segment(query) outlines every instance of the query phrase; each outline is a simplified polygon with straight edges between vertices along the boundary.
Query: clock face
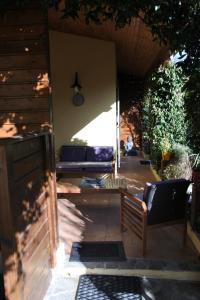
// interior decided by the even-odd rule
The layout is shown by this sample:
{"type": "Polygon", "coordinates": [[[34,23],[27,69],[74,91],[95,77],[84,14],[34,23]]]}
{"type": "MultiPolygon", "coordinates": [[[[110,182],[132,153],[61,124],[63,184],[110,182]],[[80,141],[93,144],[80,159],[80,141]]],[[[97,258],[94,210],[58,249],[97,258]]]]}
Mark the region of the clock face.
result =
{"type": "Polygon", "coordinates": [[[84,102],[84,96],[79,93],[78,93],[74,95],[72,100],[74,105],[79,106],[81,106],[84,102]]]}

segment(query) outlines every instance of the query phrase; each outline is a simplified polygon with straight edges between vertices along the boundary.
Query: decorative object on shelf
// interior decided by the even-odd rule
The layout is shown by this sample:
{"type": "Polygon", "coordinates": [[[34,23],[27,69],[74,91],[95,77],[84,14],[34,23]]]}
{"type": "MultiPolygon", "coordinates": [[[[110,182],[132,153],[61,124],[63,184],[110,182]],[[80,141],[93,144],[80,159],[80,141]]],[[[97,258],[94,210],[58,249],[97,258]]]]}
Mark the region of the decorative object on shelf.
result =
{"type": "Polygon", "coordinates": [[[84,102],[84,97],[80,92],[80,91],[82,87],[79,82],[78,79],[78,72],[76,72],[75,75],[75,80],[72,86],[70,87],[73,88],[74,92],[74,94],[72,100],[73,104],[77,106],[81,106],[84,102]]]}

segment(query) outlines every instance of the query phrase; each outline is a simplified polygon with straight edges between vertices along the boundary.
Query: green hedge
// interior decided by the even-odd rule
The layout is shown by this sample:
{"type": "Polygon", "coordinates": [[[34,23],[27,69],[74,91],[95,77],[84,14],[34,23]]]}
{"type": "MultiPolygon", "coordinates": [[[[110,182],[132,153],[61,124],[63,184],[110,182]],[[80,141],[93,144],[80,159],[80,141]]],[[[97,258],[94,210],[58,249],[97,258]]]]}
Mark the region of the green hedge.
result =
{"type": "Polygon", "coordinates": [[[186,82],[186,79],[181,68],[170,62],[169,62],[164,66],[160,66],[158,70],[153,73],[148,83],[147,91],[144,99],[143,110],[143,141],[149,144],[152,159],[160,159],[162,147],[162,142],[167,139],[172,148],[174,143],[186,144],[187,136],[187,124],[184,100],[185,96],[184,86],[186,82]]]}

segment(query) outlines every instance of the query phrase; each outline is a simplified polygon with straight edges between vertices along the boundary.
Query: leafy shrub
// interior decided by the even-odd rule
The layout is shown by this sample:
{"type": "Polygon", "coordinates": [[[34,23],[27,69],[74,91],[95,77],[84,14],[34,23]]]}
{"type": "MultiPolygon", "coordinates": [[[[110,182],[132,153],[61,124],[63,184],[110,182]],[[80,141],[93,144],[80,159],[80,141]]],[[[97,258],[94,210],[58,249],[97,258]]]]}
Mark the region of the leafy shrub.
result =
{"type": "Polygon", "coordinates": [[[145,142],[149,143],[151,155],[154,159],[159,157],[162,146],[162,141],[167,140],[170,145],[177,143],[185,144],[186,142],[187,125],[184,99],[185,95],[184,86],[186,79],[181,68],[169,62],[164,66],[160,66],[158,70],[154,73],[150,79],[144,101],[143,110],[143,137],[145,142]]]}
{"type": "Polygon", "coordinates": [[[191,150],[186,146],[179,144],[174,144],[172,150],[172,154],[170,162],[165,169],[163,173],[163,178],[166,179],[176,179],[180,178],[191,179],[192,174],[192,170],[191,166],[190,157],[191,150]]]}

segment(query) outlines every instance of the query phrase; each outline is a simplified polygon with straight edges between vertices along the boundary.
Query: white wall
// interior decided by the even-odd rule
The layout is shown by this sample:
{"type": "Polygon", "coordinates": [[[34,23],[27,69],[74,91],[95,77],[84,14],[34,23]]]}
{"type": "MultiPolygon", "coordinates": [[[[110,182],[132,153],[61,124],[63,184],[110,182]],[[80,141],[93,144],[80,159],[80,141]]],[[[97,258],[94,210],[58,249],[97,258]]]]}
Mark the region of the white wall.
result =
{"type": "Polygon", "coordinates": [[[73,143],[80,144],[84,143],[88,145],[109,145],[116,146],[116,73],[115,46],[112,42],[103,41],[85,37],[51,31],[50,34],[50,48],[51,70],[53,105],[53,114],[55,138],[57,152],[62,144],[69,144],[73,143]],[[82,87],[81,93],[84,95],[85,101],[83,105],[78,107],[73,105],[72,101],[73,93],[71,86],[74,82],[75,72],[79,73],[79,81],[82,87]]]}

